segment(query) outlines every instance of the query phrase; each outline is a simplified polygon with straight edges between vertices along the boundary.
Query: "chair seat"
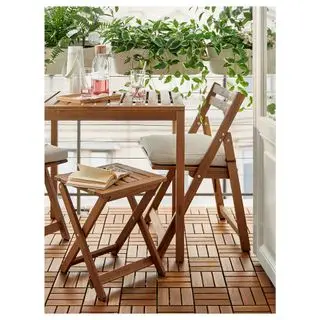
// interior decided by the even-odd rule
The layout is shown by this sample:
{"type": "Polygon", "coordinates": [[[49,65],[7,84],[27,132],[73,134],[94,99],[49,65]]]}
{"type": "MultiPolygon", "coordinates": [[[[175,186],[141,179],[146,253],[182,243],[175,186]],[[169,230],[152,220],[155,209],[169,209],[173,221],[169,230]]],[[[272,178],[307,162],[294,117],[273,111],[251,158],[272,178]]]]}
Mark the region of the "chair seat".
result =
{"type": "Polygon", "coordinates": [[[49,144],[45,144],[45,163],[62,161],[68,158],[68,151],[65,149],[59,148],[55,146],[49,144]]]}
{"type": "MultiPolygon", "coordinates": [[[[172,134],[167,135],[151,135],[140,138],[140,144],[146,152],[150,160],[153,164],[168,165],[176,165],[176,135],[172,134]]],[[[211,136],[200,134],[185,134],[185,166],[199,165],[209,147],[212,140],[211,136]]],[[[226,167],[225,155],[223,146],[221,146],[218,151],[216,156],[212,162],[212,166],[219,166],[226,167]]]]}

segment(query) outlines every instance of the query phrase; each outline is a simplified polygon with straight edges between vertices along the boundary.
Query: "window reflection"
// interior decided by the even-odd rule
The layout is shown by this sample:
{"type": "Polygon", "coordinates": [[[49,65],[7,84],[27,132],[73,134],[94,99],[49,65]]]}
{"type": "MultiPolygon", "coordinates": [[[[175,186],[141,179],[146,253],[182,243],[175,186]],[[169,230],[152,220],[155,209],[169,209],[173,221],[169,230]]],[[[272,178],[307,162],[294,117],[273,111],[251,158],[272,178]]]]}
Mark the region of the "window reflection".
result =
{"type": "Polygon", "coordinates": [[[266,13],[267,17],[266,34],[266,44],[267,54],[266,65],[267,63],[266,69],[267,73],[266,75],[267,79],[266,84],[266,96],[267,116],[272,119],[276,121],[276,14],[275,7],[267,7],[266,13]]]}

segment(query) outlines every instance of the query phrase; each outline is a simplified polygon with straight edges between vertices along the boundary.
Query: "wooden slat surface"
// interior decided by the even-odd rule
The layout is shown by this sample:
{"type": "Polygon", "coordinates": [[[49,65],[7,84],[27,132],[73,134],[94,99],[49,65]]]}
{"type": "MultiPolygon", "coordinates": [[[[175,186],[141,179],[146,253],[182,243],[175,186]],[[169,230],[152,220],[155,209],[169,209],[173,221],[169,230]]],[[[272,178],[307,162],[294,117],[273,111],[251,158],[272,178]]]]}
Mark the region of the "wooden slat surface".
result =
{"type": "MultiPolygon", "coordinates": [[[[87,270],[84,264],[72,266],[67,274],[59,273],[60,264],[70,244],[61,241],[61,236],[57,233],[45,236],[45,313],[212,313],[275,313],[275,289],[264,272],[255,256],[242,252],[239,243],[239,238],[230,226],[225,222],[219,221],[216,208],[197,208],[191,207],[185,217],[185,239],[186,245],[184,262],[178,266],[175,262],[175,241],[170,245],[163,259],[167,277],[158,277],[153,265],[103,285],[108,299],[104,304],[97,299],[95,291],[89,287],[87,270]]],[[[130,215],[130,208],[106,208],[100,216],[88,237],[88,244],[94,250],[112,244],[130,215]]],[[[119,253],[116,261],[108,254],[98,257],[95,262],[99,273],[111,270],[115,264],[122,266],[148,256],[141,233],[137,228],[131,234],[127,243],[119,253]]],[[[171,218],[171,208],[160,208],[158,214],[161,221],[166,228],[171,218]]],[[[250,231],[252,222],[252,212],[245,209],[250,231]]],[[[68,217],[64,211],[67,224],[72,240],[74,236],[68,217]]],[[[151,224],[150,229],[153,238],[157,244],[159,242],[151,224]]],[[[49,215],[46,215],[46,224],[50,221],[49,215]]],[[[252,233],[248,235],[252,243],[252,233]]],[[[234,209],[229,209],[234,215],[234,209]]]]}
{"type": "MultiPolygon", "coordinates": [[[[131,191],[133,195],[139,193],[141,188],[145,191],[150,190],[160,183],[167,179],[163,176],[159,175],[117,163],[105,166],[99,166],[102,168],[109,168],[115,170],[121,171],[125,171],[129,172],[129,176],[116,182],[115,184],[104,190],[100,190],[87,188],[78,188],[92,194],[101,195],[112,200],[116,199],[121,198],[122,194],[126,195],[130,195],[131,191]]],[[[65,174],[61,174],[56,176],[56,180],[66,184],[68,177],[71,173],[67,173],[65,174]]]]}
{"type": "Polygon", "coordinates": [[[59,95],[66,94],[62,92],[53,92],[49,95],[48,93],[45,103],[45,120],[176,120],[176,112],[184,110],[183,100],[172,93],[167,91],[163,91],[159,94],[154,91],[148,91],[146,95],[147,103],[136,104],[132,102],[130,93],[124,93],[119,101],[99,102],[89,103],[80,105],[68,102],[59,101],[59,95]],[[163,96],[163,104],[161,101],[163,96]]]}

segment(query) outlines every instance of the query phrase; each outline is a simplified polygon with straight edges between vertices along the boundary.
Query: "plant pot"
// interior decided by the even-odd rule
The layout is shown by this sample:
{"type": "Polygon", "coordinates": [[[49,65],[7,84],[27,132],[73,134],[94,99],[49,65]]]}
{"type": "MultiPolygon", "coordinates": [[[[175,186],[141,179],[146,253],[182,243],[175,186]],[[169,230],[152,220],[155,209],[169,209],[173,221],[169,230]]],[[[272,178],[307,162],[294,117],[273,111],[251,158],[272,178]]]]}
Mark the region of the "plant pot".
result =
{"type": "MultiPolygon", "coordinates": [[[[133,61],[133,55],[138,54],[142,56],[146,59],[148,58],[148,50],[144,49],[131,49],[131,50],[118,53],[113,53],[114,64],[116,73],[121,74],[129,74],[130,70],[139,67],[137,61],[133,61]],[[130,62],[124,63],[128,56],[131,58],[130,62]]],[[[166,57],[169,59],[177,59],[181,61],[177,64],[170,66],[170,73],[173,74],[177,71],[179,71],[182,73],[192,74],[196,74],[200,72],[198,69],[188,69],[184,67],[183,62],[185,61],[184,57],[180,56],[177,57],[172,54],[168,52],[166,57]]],[[[158,75],[165,74],[166,69],[155,69],[151,67],[152,74],[158,75]]],[[[156,65],[159,61],[152,61],[152,66],[156,65]]]]}
{"type": "MultiPolygon", "coordinates": [[[[210,67],[211,71],[215,74],[223,74],[223,75],[227,73],[227,68],[223,66],[225,63],[224,59],[228,57],[233,57],[233,54],[232,49],[222,49],[219,55],[218,56],[216,50],[212,47],[208,47],[208,52],[210,59],[210,67]]],[[[250,49],[246,50],[249,58],[248,63],[249,68],[249,72],[252,72],[252,52],[250,49]]],[[[236,73],[241,72],[241,69],[237,66],[235,66],[234,69],[236,73]]]]}
{"type": "MultiPolygon", "coordinates": [[[[214,48],[210,47],[208,47],[208,52],[210,59],[210,67],[211,71],[215,74],[226,74],[227,68],[223,67],[225,63],[224,59],[227,57],[231,57],[233,56],[232,49],[223,49],[218,56],[214,48]]],[[[273,48],[267,50],[267,73],[270,74],[275,74],[276,56],[276,50],[277,49],[273,48]]],[[[249,57],[248,63],[249,69],[249,71],[252,75],[252,51],[253,50],[247,49],[247,53],[249,57]]],[[[241,71],[241,69],[237,66],[236,65],[234,69],[236,73],[241,71]]]]}
{"type": "MultiPolygon", "coordinates": [[[[62,73],[62,69],[66,67],[67,57],[67,49],[64,49],[56,58],[54,62],[54,63],[46,65],[45,74],[51,75],[60,74],[62,73]]],[[[91,68],[93,59],[95,55],[94,47],[90,47],[88,48],[84,48],[84,67],[87,68],[91,68]]],[[[52,48],[45,48],[45,59],[49,59],[51,56],[52,48]]]]}

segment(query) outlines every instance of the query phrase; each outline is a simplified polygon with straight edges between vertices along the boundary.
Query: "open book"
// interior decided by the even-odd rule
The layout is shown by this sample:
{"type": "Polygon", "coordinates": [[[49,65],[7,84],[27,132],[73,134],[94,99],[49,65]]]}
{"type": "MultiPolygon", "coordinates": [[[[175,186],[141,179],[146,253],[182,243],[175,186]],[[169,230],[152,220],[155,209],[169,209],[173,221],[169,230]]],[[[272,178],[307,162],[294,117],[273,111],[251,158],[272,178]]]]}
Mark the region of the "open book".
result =
{"type": "Polygon", "coordinates": [[[80,187],[94,189],[106,189],[120,179],[130,174],[128,172],[122,171],[118,171],[110,169],[99,168],[78,164],[79,171],[74,172],[69,175],[68,180],[66,184],[72,186],[76,187],[80,187]]]}

